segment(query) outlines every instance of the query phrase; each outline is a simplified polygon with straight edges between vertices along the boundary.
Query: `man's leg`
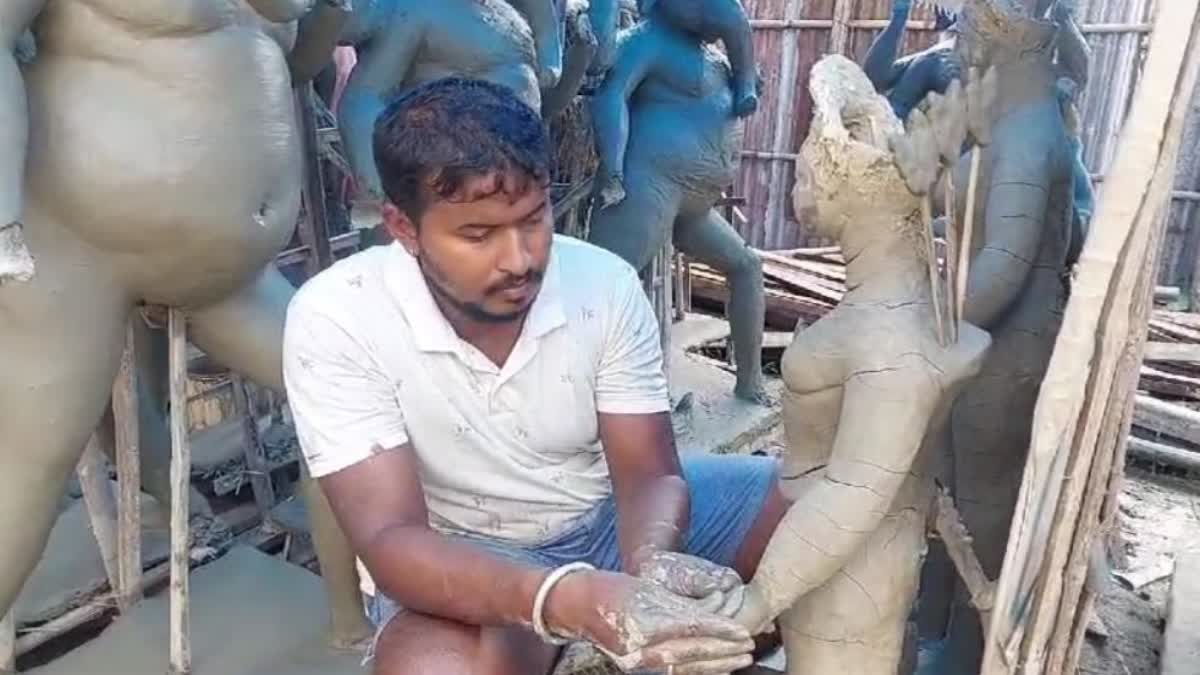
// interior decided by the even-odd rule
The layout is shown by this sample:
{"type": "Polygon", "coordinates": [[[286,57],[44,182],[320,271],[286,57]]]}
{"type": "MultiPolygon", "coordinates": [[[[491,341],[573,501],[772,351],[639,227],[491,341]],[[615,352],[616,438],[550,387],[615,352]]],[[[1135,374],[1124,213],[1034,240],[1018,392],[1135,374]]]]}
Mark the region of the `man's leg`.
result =
{"type": "Polygon", "coordinates": [[[517,628],[482,627],[465,625],[408,611],[401,611],[385,625],[375,647],[372,675],[538,675],[551,672],[558,649],[544,643],[531,632],[517,628]]]}

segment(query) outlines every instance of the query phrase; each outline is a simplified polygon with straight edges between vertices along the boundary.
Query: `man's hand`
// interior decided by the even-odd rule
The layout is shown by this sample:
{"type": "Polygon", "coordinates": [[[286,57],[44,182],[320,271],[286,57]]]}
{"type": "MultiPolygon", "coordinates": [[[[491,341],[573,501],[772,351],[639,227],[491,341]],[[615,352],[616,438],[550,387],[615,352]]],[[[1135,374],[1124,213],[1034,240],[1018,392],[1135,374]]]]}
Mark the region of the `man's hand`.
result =
{"type": "Polygon", "coordinates": [[[758,635],[768,632],[772,627],[775,617],[771,617],[769,607],[760,587],[752,583],[743,587],[744,591],[741,605],[734,614],[732,618],[749,631],[751,635],[758,635]]]}
{"type": "Polygon", "coordinates": [[[740,576],[732,569],[695,556],[667,551],[657,551],[652,553],[640,563],[637,572],[638,576],[654,583],[677,595],[701,601],[701,605],[705,610],[724,616],[733,616],[741,607],[744,588],[740,576]]]}
{"type": "Polygon", "coordinates": [[[650,581],[619,573],[596,572],[568,576],[549,596],[546,609],[547,623],[552,631],[591,642],[607,654],[624,672],[673,666],[675,675],[722,675],[751,665],[754,645],[747,630],[733,621],[704,610],[697,602],[678,596],[650,581]]]}

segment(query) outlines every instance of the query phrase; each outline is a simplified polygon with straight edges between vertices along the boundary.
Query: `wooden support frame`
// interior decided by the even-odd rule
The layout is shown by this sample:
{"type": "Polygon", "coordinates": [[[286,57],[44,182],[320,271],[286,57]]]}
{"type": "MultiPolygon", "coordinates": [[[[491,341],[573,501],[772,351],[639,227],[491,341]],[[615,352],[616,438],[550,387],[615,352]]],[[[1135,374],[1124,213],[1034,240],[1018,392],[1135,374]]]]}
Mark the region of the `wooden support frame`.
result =
{"type": "MultiPolygon", "coordinates": [[[[112,405],[115,424],[114,438],[118,489],[117,502],[118,521],[117,530],[117,583],[115,589],[118,607],[124,614],[142,599],[141,583],[142,565],[140,488],[141,484],[136,362],[133,324],[129,323],[127,330],[126,346],[122,356],[116,380],[113,387],[112,405]]],[[[140,319],[131,316],[130,322],[140,319]]]]}
{"type": "Polygon", "coordinates": [[[191,458],[187,406],[187,363],[186,318],[180,310],[171,308],[168,319],[170,416],[172,451],[170,467],[171,503],[170,522],[170,655],[168,675],[191,675],[189,603],[190,545],[189,509],[191,458]]]}

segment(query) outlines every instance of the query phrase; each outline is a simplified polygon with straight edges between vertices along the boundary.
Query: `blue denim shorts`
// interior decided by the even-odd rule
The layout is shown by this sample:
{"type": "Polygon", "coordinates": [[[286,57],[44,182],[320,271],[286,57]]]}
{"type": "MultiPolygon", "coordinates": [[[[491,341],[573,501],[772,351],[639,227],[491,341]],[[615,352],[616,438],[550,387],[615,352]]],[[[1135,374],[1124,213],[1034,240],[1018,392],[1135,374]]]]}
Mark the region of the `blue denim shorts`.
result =
{"type": "MultiPolygon", "coordinates": [[[[682,459],[683,474],[690,491],[690,524],[684,552],[730,567],[740,547],[761,511],[768,494],[778,479],[778,461],[768,457],[743,455],[700,455],[682,459]]],[[[545,542],[526,546],[500,540],[471,536],[457,536],[456,539],[480,547],[518,563],[549,568],[585,560],[602,570],[619,571],[621,566],[621,553],[618,546],[616,505],[611,495],[545,542]]],[[[401,606],[381,593],[364,598],[368,617],[376,628],[376,640],[389,621],[404,610],[401,606]]],[[[373,643],[364,662],[369,662],[374,651],[373,643]]]]}

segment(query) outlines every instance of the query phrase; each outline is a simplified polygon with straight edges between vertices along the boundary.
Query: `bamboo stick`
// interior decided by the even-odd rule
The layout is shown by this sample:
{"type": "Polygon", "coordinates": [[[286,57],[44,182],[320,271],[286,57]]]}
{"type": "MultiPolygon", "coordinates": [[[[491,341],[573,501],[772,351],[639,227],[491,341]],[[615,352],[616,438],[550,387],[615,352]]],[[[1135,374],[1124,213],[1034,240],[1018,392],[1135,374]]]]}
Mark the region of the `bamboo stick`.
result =
{"type": "Polygon", "coordinates": [[[126,612],[141,600],[140,579],[142,573],[140,488],[141,484],[137,394],[133,326],[130,322],[127,328],[126,343],[113,389],[112,402],[115,431],[114,440],[118,489],[117,502],[118,520],[117,531],[118,535],[117,558],[118,582],[116,586],[117,603],[122,613],[126,612]]]}
{"type": "Polygon", "coordinates": [[[942,491],[937,498],[936,529],[947,551],[967,589],[972,603],[979,613],[981,622],[986,626],[994,601],[995,583],[986,576],[972,546],[972,540],[952,499],[947,491],[942,491]]]}
{"type": "Polygon", "coordinates": [[[947,310],[950,317],[950,343],[957,343],[959,338],[959,325],[962,319],[963,303],[959,298],[958,289],[958,269],[960,253],[961,239],[955,218],[956,192],[952,171],[948,170],[944,175],[944,210],[946,222],[945,233],[946,241],[945,268],[945,293],[947,310]]]}
{"type": "Polygon", "coordinates": [[[831,27],[829,53],[836,54],[845,54],[849,43],[854,4],[851,0],[834,0],[833,11],[833,19],[831,27]]]}
{"type": "Polygon", "coordinates": [[[117,502],[110,483],[107,468],[107,462],[99,446],[98,437],[94,433],[86,445],[76,470],[93,534],[99,548],[106,575],[110,588],[115,589],[119,587],[119,559],[118,513],[117,502]]]}
{"type": "Polygon", "coordinates": [[[932,212],[931,197],[927,195],[922,198],[921,205],[921,216],[925,242],[925,253],[930,284],[938,344],[947,346],[947,336],[941,296],[941,280],[932,231],[932,212]]]}
{"type": "Polygon", "coordinates": [[[971,151],[971,160],[961,238],[954,282],[956,303],[955,311],[960,320],[965,314],[965,305],[969,275],[971,255],[974,238],[974,222],[976,203],[978,196],[979,178],[981,170],[982,150],[979,145],[974,145],[971,151]]]}
{"type": "MultiPolygon", "coordinates": [[[[753,30],[811,30],[832,29],[837,23],[837,19],[752,19],[750,23],[753,30]]],[[[1148,23],[1093,23],[1080,25],[1080,30],[1085,34],[1143,34],[1151,32],[1153,26],[1148,23]]],[[[881,30],[889,25],[889,19],[852,19],[844,22],[848,28],[859,30],[881,30]]],[[[935,31],[935,24],[931,21],[909,21],[906,25],[906,31],[935,31]]]]}
{"type": "Polygon", "coordinates": [[[189,613],[189,579],[190,565],[189,498],[191,458],[186,403],[187,393],[187,362],[186,319],[180,310],[170,309],[168,321],[170,388],[170,426],[172,442],[172,455],[170,467],[171,498],[170,531],[170,656],[169,675],[189,675],[191,671],[191,659],[189,613]]]}

